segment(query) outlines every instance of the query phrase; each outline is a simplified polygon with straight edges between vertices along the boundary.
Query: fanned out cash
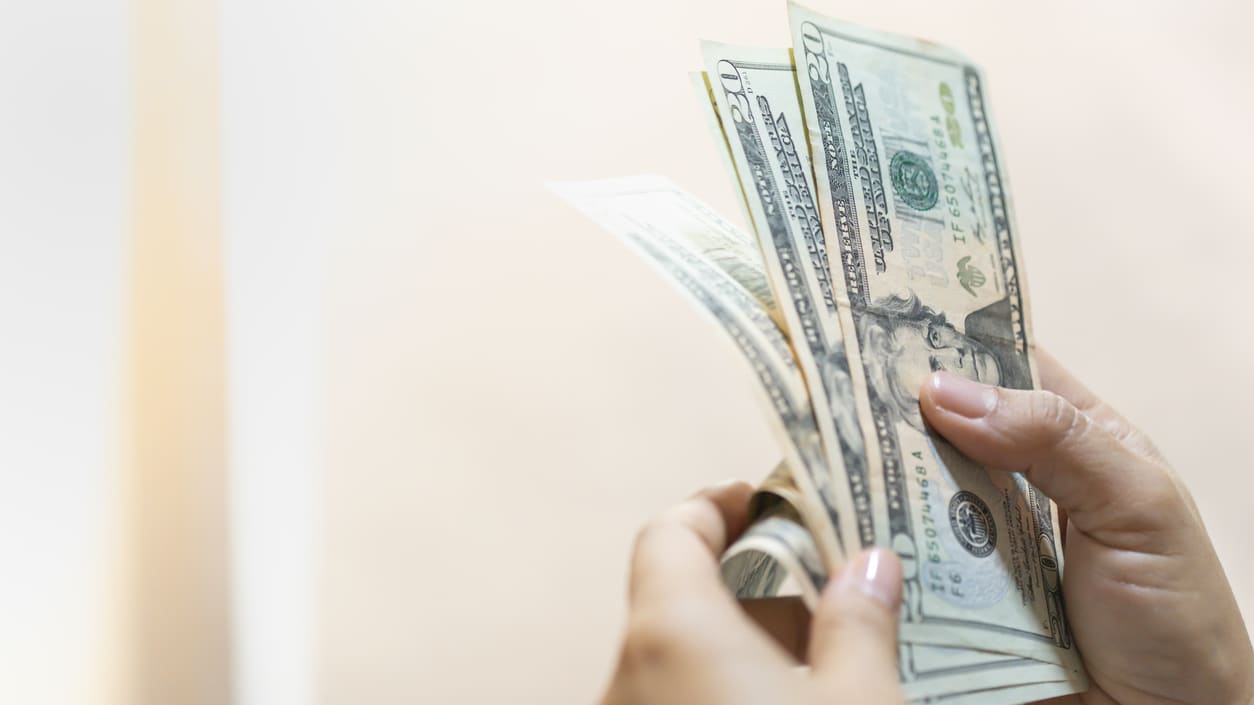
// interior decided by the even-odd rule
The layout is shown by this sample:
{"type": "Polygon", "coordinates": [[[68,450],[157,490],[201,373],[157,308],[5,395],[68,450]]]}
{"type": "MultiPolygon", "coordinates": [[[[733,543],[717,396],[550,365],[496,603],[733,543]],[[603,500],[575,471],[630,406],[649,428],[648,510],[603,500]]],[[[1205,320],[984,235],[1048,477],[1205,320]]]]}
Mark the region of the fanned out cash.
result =
{"type": "Polygon", "coordinates": [[[723,557],[724,579],[740,597],[771,597],[791,583],[812,608],[828,577],[853,552],[875,544],[895,550],[905,566],[898,670],[910,700],[995,704],[1031,701],[1081,691],[1087,684],[1063,611],[1059,520],[1054,505],[1019,474],[989,471],[965,457],[923,424],[916,393],[930,372],[942,369],[983,382],[1024,389],[1038,386],[1018,232],[981,72],[961,55],[935,44],[848,25],[789,4],[792,51],[703,43],[704,69],[691,80],[756,237],[748,235],[663,177],[642,177],[553,185],[557,192],[652,261],[714,318],[750,364],[785,458],[762,485],[753,507],[755,521],[723,557]]]}

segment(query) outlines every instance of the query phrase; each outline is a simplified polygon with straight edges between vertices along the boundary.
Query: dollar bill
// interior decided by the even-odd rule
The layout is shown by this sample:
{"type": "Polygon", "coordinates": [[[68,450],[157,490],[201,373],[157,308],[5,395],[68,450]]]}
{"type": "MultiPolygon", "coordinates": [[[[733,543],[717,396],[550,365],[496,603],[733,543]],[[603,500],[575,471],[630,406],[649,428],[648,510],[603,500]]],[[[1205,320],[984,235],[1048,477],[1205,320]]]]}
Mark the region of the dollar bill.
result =
{"type": "Polygon", "coordinates": [[[1074,693],[1076,688],[1071,682],[1063,681],[1021,684],[970,691],[960,691],[919,698],[912,698],[913,703],[951,703],[965,705],[1005,705],[1021,703],[1033,703],[1074,693]]]}
{"type": "Polygon", "coordinates": [[[658,267],[723,328],[752,367],[786,460],[795,470],[792,477],[801,491],[797,500],[827,565],[839,565],[845,556],[840,535],[840,508],[824,500],[833,493],[824,487],[831,480],[802,376],[784,333],[765,311],[773,300],[763,277],[760,257],[751,237],[741,232],[695,198],[662,177],[635,177],[590,182],[549,185],[553,190],[591,218],[621,238],[658,267]]]}
{"type": "Polygon", "coordinates": [[[923,424],[916,393],[931,371],[945,369],[983,382],[1030,389],[1037,381],[1017,234],[1000,151],[994,137],[981,73],[961,55],[936,45],[854,27],[790,4],[789,11],[798,81],[815,169],[820,216],[833,262],[833,285],[854,378],[854,392],[873,465],[871,490],[883,497],[876,538],[900,554],[906,566],[902,635],[907,641],[986,648],[1061,664],[1082,689],[1083,673],[1063,614],[1057,517],[1051,502],[1017,474],[990,473],[961,455],[923,424]]]}
{"type": "MultiPolygon", "coordinates": [[[[903,692],[911,701],[930,701],[970,693],[976,701],[999,703],[1028,701],[1053,696],[1059,683],[1068,682],[1068,673],[1063,667],[1013,655],[968,649],[900,642],[898,666],[903,692]],[[1010,686],[1037,686],[1035,690],[1005,690],[1010,686]],[[1027,694],[1020,700],[1003,699],[1027,694]]],[[[777,479],[769,484],[779,501],[769,506],[724,555],[722,566],[723,578],[743,600],[778,596],[790,583],[812,612],[829,578],[811,536],[790,505],[791,493],[777,479]]],[[[773,478],[788,477],[787,468],[781,464],[772,474],[773,478]]]]}
{"type": "MultiPolygon", "coordinates": [[[[746,224],[752,224],[752,218],[737,176],[737,172],[732,160],[731,149],[726,137],[721,117],[718,111],[715,95],[705,71],[689,72],[690,85],[693,91],[697,108],[713,140],[719,161],[723,165],[725,174],[729,177],[732,189],[737,196],[737,201],[746,224]]],[[[776,307],[771,313],[781,327],[787,325],[776,307]]]]}
{"type": "Polygon", "coordinates": [[[852,380],[832,288],[826,246],[813,193],[813,181],[792,64],[787,50],[758,49],[705,42],[702,46],[708,77],[734,166],[763,254],[764,262],[808,388],[831,471],[837,474],[829,486],[840,492],[832,500],[847,508],[845,535],[857,537],[859,547],[872,545],[875,541],[866,453],[852,389],[852,380]]]}
{"type": "MultiPolygon", "coordinates": [[[[724,324],[731,318],[762,321],[766,302],[752,297],[742,285],[735,297],[741,316],[729,316],[719,310],[719,297],[707,298],[709,292],[725,288],[734,278],[700,253],[719,239],[711,236],[693,237],[682,233],[694,229],[717,230],[731,226],[721,219],[710,218],[704,206],[662,179],[641,178],[557,186],[557,190],[647,254],[724,324]],[[682,217],[655,202],[646,207],[634,199],[638,195],[662,193],[678,201],[682,217]],[[634,226],[612,221],[621,213],[630,213],[634,226]],[[705,265],[681,272],[678,267],[692,266],[694,254],[705,265]],[[595,203],[601,197],[615,200],[611,205],[595,203]],[[632,231],[647,233],[639,238],[631,237],[632,231]],[[697,282],[696,276],[707,278],[707,283],[697,282]]],[[[759,499],[768,495],[777,500],[725,555],[724,575],[743,597],[773,595],[788,576],[793,577],[807,603],[813,606],[827,579],[827,569],[810,527],[821,524],[822,513],[798,511],[795,507],[807,507],[807,496],[791,482],[796,474],[781,463],[764,484],[759,499]]],[[[901,657],[903,689],[912,700],[929,699],[977,689],[984,693],[1023,694],[1037,691],[1002,689],[1007,684],[1050,683],[1065,675],[1057,666],[1001,655],[903,643],[901,657]]],[[[753,283],[764,266],[750,261],[748,268],[734,267],[740,279],[753,283]]],[[[758,348],[757,356],[770,357],[767,346],[758,348]]],[[[780,368],[789,368],[786,360],[776,360],[780,368]]],[[[812,440],[818,432],[811,428],[808,433],[812,440]]],[[[776,356],[782,352],[776,339],[776,356]]],[[[811,460],[821,462],[811,450],[811,460]]],[[[743,353],[747,343],[739,341],[743,353]]]]}
{"type": "Polygon", "coordinates": [[[787,581],[791,578],[805,604],[813,611],[827,577],[827,573],[814,540],[787,503],[781,502],[759,517],[727,551],[721,560],[721,571],[725,582],[739,599],[752,599],[778,596],[787,581]]]}
{"type": "MultiPolygon", "coordinates": [[[[844,468],[851,495],[861,492],[857,506],[862,545],[873,544],[871,506],[866,493],[866,462],[837,312],[830,286],[830,273],[814,199],[807,148],[792,141],[793,125],[800,134],[802,121],[792,62],[787,51],[744,47],[705,42],[703,52],[727,141],[761,243],[768,275],[773,282],[790,331],[803,333],[804,345],[793,335],[794,348],[806,377],[826,448],[839,450],[839,458],[829,458],[829,468],[844,468]]],[[[902,642],[901,674],[909,695],[919,697],[979,685],[985,687],[1063,678],[1066,672],[1038,661],[982,651],[936,647],[902,642]]],[[[809,553],[796,525],[773,516],[751,528],[728,555],[737,557],[733,566],[755,566],[777,586],[782,577],[773,573],[788,572],[813,578],[816,574],[805,559],[809,553]],[[774,564],[759,557],[772,552],[774,564]]],[[[801,590],[803,597],[814,596],[813,590],[801,590]]]]}

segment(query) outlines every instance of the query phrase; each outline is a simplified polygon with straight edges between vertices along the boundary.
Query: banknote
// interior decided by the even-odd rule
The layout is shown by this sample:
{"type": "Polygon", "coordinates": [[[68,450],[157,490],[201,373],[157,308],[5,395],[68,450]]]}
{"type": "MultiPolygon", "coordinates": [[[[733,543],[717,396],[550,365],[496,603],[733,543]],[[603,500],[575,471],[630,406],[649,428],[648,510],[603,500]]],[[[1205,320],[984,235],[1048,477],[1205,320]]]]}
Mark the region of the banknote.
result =
{"type": "MultiPolygon", "coordinates": [[[[746,224],[752,224],[752,218],[737,176],[736,168],[732,161],[732,155],[717,107],[715,95],[705,71],[689,72],[690,85],[694,94],[696,106],[714,142],[715,149],[724,172],[730,179],[732,190],[737,196],[737,201],[746,224]]],[[[776,307],[771,313],[781,327],[787,325],[776,307]]]]}
{"type": "Polygon", "coordinates": [[[762,265],[759,247],[755,237],[727,220],[706,204],[662,177],[639,176],[617,179],[552,185],[555,191],[573,202],[577,199],[581,209],[611,231],[618,232],[632,224],[637,229],[669,236],[686,251],[690,251],[737,283],[777,325],[782,325],[783,319],[762,265]]]}
{"type": "Polygon", "coordinates": [[[857,536],[859,548],[875,543],[866,454],[852,388],[852,380],[832,288],[826,246],[813,193],[813,180],[792,65],[787,50],[760,49],[705,42],[702,46],[708,79],[733,163],[763,254],[763,259],[808,388],[831,472],[838,474],[829,485],[839,494],[831,500],[846,508],[845,536],[857,536]]]}
{"type": "Polygon", "coordinates": [[[784,585],[791,579],[803,601],[812,610],[817,603],[820,591],[826,582],[827,573],[812,537],[788,503],[782,502],[769,509],[753,523],[722,557],[721,570],[724,581],[739,599],[749,599],[774,597],[791,592],[784,585]]]}
{"type": "MultiPolygon", "coordinates": [[[[844,468],[851,493],[865,492],[866,463],[837,313],[830,287],[830,273],[814,199],[808,153],[804,144],[798,146],[792,139],[792,125],[801,131],[802,117],[789,52],[706,42],[703,46],[710,85],[714,87],[716,107],[762,248],[768,276],[776,287],[790,331],[803,334],[805,345],[792,335],[794,348],[806,377],[825,447],[838,449],[841,456],[828,462],[831,468],[844,468]]],[[[903,641],[902,678],[911,696],[929,695],[957,688],[985,687],[1065,678],[1065,672],[1037,661],[981,651],[924,646],[903,641]]],[[[735,567],[757,566],[768,585],[780,585],[779,571],[815,577],[804,556],[810,555],[796,526],[773,516],[750,529],[728,555],[736,555],[735,567]],[[775,564],[760,558],[774,548],[775,564]]],[[[857,504],[863,546],[873,543],[870,503],[863,493],[857,504]]],[[[801,590],[802,596],[813,596],[813,590],[801,590]]]]}
{"type": "Polygon", "coordinates": [[[602,226],[616,234],[661,270],[722,327],[754,370],[762,397],[771,411],[768,415],[799,489],[798,510],[802,512],[827,565],[840,565],[844,556],[839,507],[824,500],[833,493],[824,487],[831,480],[804,381],[784,333],[765,310],[773,302],[763,276],[760,256],[752,238],[715,214],[709,207],[662,177],[632,177],[580,183],[550,184],[550,188],[602,226]]]}
{"type": "Polygon", "coordinates": [[[901,636],[908,641],[989,648],[1061,664],[1082,684],[1082,669],[1063,613],[1057,516],[1052,503],[1019,475],[987,471],[963,456],[925,426],[916,393],[931,371],[945,370],[987,383],[1026,389],[1037,384],[1018,236],[999,147],[994,138],[982,73],[961,55],[934,44],[853,27],[790,4],[789,16],[797,78],[815,170],[820,217],[833,263],[833,285],[854,379],[854,392],[868,447],[878,454],[870,489],[883,497],[884,515],[877,517],[877,541],[892,547],[907,565],[901,636]]]}
{"type": "MultiPolygon", "coordinates": [[[[769,506],[724,555],[722,569],[724,580],[741,599],[760,599],[796,593],[813,612],[828,578],[828,573],[818,557],[818,551],[809,532],[792,509],[789,498],[793,495],[777,480],[790,474],[782,463],[771,476],[776,481],[768,482],[779,501],[769,506]]],[[[1069,674],[1063,667],[1013,655],[978,650],[900,642],[898,665],[903,692],[911,701],[928,701],[959,694],[979,692],[978,700],[994,703],[1029,701],[1054,696],[1059,682],[1068,682],[1069,674]],[[1008,686],[1025,686],[1038,685],[1038,690],[1005,691],[1008,686]],[[1020,700],[1004,700],[1011,695],[1024,697],[1020,700]]]]}
{"type": "Polygon", "coordinates": [[[786,458],[754,497],[754,522],[723,556],[724,579],[742,597],[770,596],[790,585],[811,607],[848,549],[875,544],[891,546],[905,566],[900,663],[903,690],[913,702],[958,700],[995,705],[1075,692],[1086,685],[1061,603],[1061,556],[1056,509],[1020,475],[988,471],[969,461],[928,428],[918,410],[917,389],[932,371],[943,370],[1007,387],[1030,388],[1038,384],[1018,233],[981,72],[962,56],[937,45],[857,28],[789,4],[793,53],[704,43],[705,73],[691,82],[757,241],[663,179],[651,177],[558,186],[557,191],[660,267],[725,329],[755,372],[786,458]]]}
{"type": "MultiPolygon", "coordinates": [[[[663,179],[641,178],[555,186],[557,190],[608,228],[623,235],[693,295],[734,337],[748,338],[727,324],[733,319],[756,320],[768,332],[772,327],[764,313],[767,302],[748,294],[748,289],[737,283],[738,295],[727,296],[727,282],[736,280],[701,252],[724,237],[739,238],[734,229],[720,238],[708,233],[694,238],[692,229],[719,231],[733,226],[709,215],[705,206],[663,179]],[[719,305],[734,302],[740,314],[729,316],[719,305]],[[613,222],[621,213],[632,213],[629,219],[613,222]],[[647,193],[647,206],[636,200],[647,193]],[[612,204],[597,203],[598,199],[612,199],[612,204]],[[722,289],[723,296],[709,295],[722,289]]],[[[723,575],[742,597],[773,596],[790,577],[803,598],[813,607],[829,573],[815,538],[824,513],[800,510],[808,505],[807,496],[792,483],[798,474],[782,462],[764,483],[757,498],[759,518],[724,556],[723,575]]],[[[1024,684],[1054,684],[1067,674],[1057,666],[1007,655],[902,642],[900,664],[904,692],[913,700],[933,699],[977,690],[992,703],[1006,702],[995,698],[1037,693],[1024,684]],[[1028,690],[1006,690],[1011,683],[1028,690]]],[[[764,264],[745,259],[732,269],[740,279],[752,284],[763,272],[764,264]]],[[[788,369],[779,340],[775,341],[776,368],[788,369]]],[[[764,345],[748,356],[773,357],[764,345]]],[[[812,444],[818,433],[812,427],[808,432],[812,444]]],[[[738,341],[742,353],[751,347],[746,342],[738,341]]],[[[811,462],[822,461],[811,450],[811,462]]],[[[777,374],[779,380],[797,375],[777,374]]]]}
{"type": "Polygon", "coordinates": [[[911,699],[917,703],[952,703],[956,705],[1004,705],[1020,703],[1033,703],[1074,693],[1076,689],[1071,681],[1057,681],[1055,682],[1021,684],[970,691],[951,692],[927,697],[911,699]]]}

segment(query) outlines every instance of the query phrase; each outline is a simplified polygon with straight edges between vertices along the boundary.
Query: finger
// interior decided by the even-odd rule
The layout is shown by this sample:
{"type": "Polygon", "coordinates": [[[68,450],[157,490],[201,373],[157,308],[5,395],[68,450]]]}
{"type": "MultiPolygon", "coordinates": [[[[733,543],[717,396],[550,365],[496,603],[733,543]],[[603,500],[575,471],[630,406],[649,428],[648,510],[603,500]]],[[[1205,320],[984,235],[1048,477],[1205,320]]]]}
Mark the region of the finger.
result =
{"type": "Polygon", "coordinates": [[[741,599],[740,605],[750,619],[765,632],[784,650],[800,662],[805,660],[808,648],[811,615],[803,600],[797,596],[753,599],[741,599]]]}
{"type": "Polygon", "coordinates": [[[734,602],[722,583],[718,568],[718,558],[732,538],[742,532],[747,520],[748,503],[754,489],[747,483],[736,481],[710,488],[672,508],[645,526],[638,534],[633,555],[629,594],[633,608],[643,602],[699,596],[717,596],[730,604],[734,602]]]}
{"type": "Polygon", "coordinates": [[[1080,532],[1136,532],[1168,526],[1180,516],[1181,498],[1165,467],[1134,453],[1062,396],[1051,392],[998,389],[945,372],[933,374],[920,393],[920,406],[929,423],[963,453],[988,467],[1021,472],[1064,510],[1080,532]]]}
{"type": "Polygon", "coordinates": [[[754,488],[745,483],[733,482],[711,488],[665,512],[640,531],[632,561],[630,614],[616,677],[606,700],[617,703],[727,702],[731,693],[750,692],[772,682],[766,674],[787,673],[788,657],[750,621],[722,582],[717,559],[732,539],[742,532],[747,521],[747,507],[754,488]],[[729,670],[729,664],[748,666],[729,670]]]}
{"type": "Polygon", "coordinates": [[[901,603],[902,567],[897,555],[885,549],[875,548],[858,554],[844,566],[823,592],[811,624],[810,660],[815,678],[830,685],[834,693],[854,682],[878,692],[894,693],[898,683],[897,659],[897,618],[901,603]]]}

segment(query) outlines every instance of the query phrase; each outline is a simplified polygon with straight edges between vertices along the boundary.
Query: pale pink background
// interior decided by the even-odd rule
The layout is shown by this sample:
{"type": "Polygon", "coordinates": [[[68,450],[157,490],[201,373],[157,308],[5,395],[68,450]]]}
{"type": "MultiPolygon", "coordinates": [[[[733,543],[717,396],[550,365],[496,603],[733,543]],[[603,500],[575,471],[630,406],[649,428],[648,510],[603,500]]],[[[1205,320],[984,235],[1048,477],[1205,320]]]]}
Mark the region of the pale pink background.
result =
{"type": "MultiPolygon", "coordinates": [[[[702,485],[729,477],[759,480],[778,457],[746,368],[724,337],[643,261],[544,189],[543,181],[663,173],[737,220],[740,216],[685,76],[700,65],[699,38],[777,46],[788,42],[783,1],[434,2],[406,0],[45,0],[0,9],[0,426],[0,700],[28,705],[235,705],[594,703],[612,667],[622,624],[627,551],[641,522],[702,485]]],[[[1253,257],[1254,53],[1247,36],[1254,12],[1236,0],[1017,3],[813,2],[817,9],[861,23],[945,42],[984,65],[1018,211],[1039,340],[1153,435],[1194,491],[1246,615],[1254,617],[1254,562],[1249,546],[1254,330],[1247,273],[1253,257]]]]}
{"type": "MultiPolygon", "coordinates": [[[[739,215],[684,74],[699,66],[698,38],[771,45],[787,42],[784,3],[643,0],[623,3],[550,2],[444,5],[423,11],[402,10],[353,29],[354,97],[350,108],[360,224],[336,257],[329,328],[330,456],[326,482],[321,681],[330,702],[571,703],[592,701],[610,672],[622,619],[625,560],[636,526],[702,484],[728,477],[760,479],[778,455],[737,354],[685,299],[620,244],[544,190],[542,181],[656,172],[671,177],[733,217],[739,215]]],[[[1247,614],[1254,615],[1254,561],[1248,550],[1251,471],[1248,448],[1254,332],[1247,275],[1254,248],[1250,203],[1254,56],[1246,39],[1251,13],[1242,3],[1065,3],[1034,7],[1005,3],[816,3],[830,14],[956,46],[986,67],[1023,236],[1039,340],[1151,433],[1193,488],[1247,614]]]]}

